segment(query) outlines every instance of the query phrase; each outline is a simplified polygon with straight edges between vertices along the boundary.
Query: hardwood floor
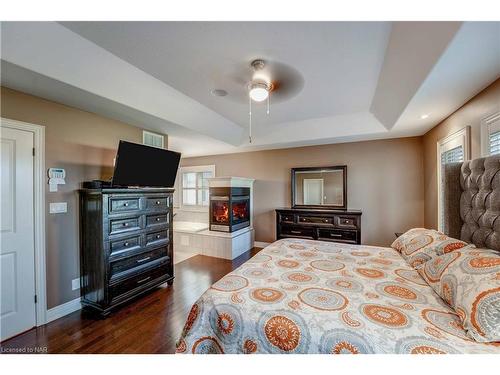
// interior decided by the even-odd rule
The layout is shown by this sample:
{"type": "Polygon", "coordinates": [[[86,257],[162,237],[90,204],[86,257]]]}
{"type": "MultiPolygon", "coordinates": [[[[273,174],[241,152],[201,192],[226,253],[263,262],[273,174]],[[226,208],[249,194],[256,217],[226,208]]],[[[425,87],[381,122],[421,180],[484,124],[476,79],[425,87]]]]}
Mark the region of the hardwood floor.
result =
{"type": "Polygon", "coordinates": [[[24,352],[65,353],[174,353],[176,341],[179,337],[191,306],[213,283],[243,263],[258,252],[261,248],[255,248],[232,261],[198,255],[175,265],[175,278],[173,286],[164,285],[141,298],[119,309],[103,321],[82,311],[78,311],[43,326],[32,329],[0,344],[3,353],[9,352],[13,349],[20,349],[24,352]]]}

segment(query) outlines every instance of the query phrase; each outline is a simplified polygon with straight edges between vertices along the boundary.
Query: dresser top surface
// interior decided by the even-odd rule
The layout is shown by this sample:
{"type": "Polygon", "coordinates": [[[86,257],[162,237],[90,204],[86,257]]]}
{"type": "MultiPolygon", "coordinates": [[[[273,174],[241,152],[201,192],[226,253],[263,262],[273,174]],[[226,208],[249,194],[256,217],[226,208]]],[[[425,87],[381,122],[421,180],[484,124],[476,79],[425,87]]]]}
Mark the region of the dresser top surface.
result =
{"type": "Polygon", "coordinates": [[[363,214],[361,210],[351,209],[342,210],[340,209],[331,209],[309,208],[298,208],[284,207],[275,209],[276,212],[282,212],[287,211],[285,212],[303,213],[326,214],[340,214],[359,215],[363,214]]]}
{"type": "Polygon", "coordinates": [[[89,194],[121,194],[119,193],[127,194],[160,193],[173,193],[175,189],[173,188],[114,188],[92,189],[87,189],[79,189],[79,192],[89,194]]]}

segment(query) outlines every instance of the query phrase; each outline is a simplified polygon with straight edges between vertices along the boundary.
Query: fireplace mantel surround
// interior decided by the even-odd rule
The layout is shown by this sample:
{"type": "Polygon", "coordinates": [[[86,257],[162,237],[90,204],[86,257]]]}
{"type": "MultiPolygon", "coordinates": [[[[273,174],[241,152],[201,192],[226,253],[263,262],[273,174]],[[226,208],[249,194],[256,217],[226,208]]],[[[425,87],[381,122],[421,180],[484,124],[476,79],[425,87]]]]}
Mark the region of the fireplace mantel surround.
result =
{"type": "Polygon", "coordinates": [[[209,228],[211,231],[224,232],[236,232],[247,227],[252,228],[253,206],[253,186],[254,180],[245,178],[235,177],[221,177],[208,180],[210,193],[209,216],[209,228]]]}
{"type": "MultiPolygon", "coordinates": [[[[254,247],[253,210],[253,189],[254,179],[238,177],[217,177],[208,179],[209,190],[216,189],[217,192],[226,192],[235,190],[238,197],[243,199],[243,192],[249,193],[249,198],[246,202],[246,207],[250,212],[245,211],[245,216],[249,218],[249,222],[242,223],[242,220],[235,220],[234,224],[225,228],[219,228],[219,230],[210,230],[210,217],[213,212],[206,212],[209,229],[196,231],[174,230],[175,243],[176,248],[180,251],[227,259],[234,259],[254,247]]],[[[228,209],[233,207],[228,205],[228,209]]]]}

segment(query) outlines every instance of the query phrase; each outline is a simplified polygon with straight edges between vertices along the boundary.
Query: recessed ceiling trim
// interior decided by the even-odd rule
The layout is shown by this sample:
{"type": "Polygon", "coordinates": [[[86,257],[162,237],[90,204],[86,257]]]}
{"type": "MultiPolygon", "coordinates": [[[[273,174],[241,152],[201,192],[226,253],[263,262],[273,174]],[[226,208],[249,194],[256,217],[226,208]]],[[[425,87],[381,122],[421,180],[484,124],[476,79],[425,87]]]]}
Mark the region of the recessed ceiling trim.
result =
{"type": "Polygon", "coordinates": [[[173,88],[119,58],[61,25],[55,22],[2,22],[2,59],[11,63],[75,87],[124,105],[234,145],[239,144],[243,132],[242,128],[173,88]]]}

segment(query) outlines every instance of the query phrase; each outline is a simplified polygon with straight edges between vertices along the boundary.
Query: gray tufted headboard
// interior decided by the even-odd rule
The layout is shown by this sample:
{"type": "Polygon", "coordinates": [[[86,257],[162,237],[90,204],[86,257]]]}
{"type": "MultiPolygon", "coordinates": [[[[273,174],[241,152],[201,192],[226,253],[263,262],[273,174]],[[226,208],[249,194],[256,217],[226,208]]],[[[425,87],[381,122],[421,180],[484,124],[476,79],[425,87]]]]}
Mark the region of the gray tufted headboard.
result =
{"type": "Polygon", "coordinates": [[[442,177],[443,187],[443,229],[444,233],[452,237],[474,244],[478,247],[489,248],[500,251],[500,155],[476,159],[459,163],[446,164],[443,169],[442,177]]]}

